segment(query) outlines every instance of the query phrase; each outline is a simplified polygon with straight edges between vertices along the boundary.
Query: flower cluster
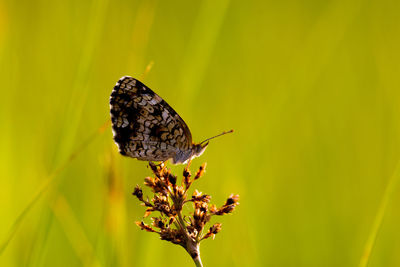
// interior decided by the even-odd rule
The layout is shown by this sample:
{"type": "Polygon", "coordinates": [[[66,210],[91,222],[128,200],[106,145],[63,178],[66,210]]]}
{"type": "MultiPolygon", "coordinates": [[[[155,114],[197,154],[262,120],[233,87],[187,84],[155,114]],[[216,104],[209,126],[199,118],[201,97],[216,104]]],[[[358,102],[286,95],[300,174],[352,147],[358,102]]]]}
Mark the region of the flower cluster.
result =
{"type": "Polygon", "coordinates": [[[221,231],[221,224],[217,223],[211,226],[206,233],[202,233],[206,225],[214,215],[224,215],[233,212],[238,203],[239,195],[231,195],[226,201],[224,205],[219,208],[209,203],[211,196],[195,190],[192,195],[188,198],[188,191],[193,182],[202,177],[205,170],[206,164],[201,165],[193,177],[189,168],[190,163],[184,168],[182,181],[178,185],[177,176],[171,173],[171,170],[162,163],[158,165],[150,162],[149,165],[155,177],[146,177],[144,184],[152,190],[154,194],[153,199],[144,198],[142,190],[139,185],[136,186],[133,193],[146,209],[144,218],[156,211],[160,212],[160,216],[156,217],[152,217],[152,222],[150,226],[142,221],[136,223],[141,229],[150,232],[158,233],[161,239],[177,244],[185,248],[198,265],[201,266],[199,247],[201,241],[210,237],[214,238],[217,233],[221,231]],[[191,201],[195,210],[188,216],[184,216],[182,213],[183,206],[191,201]]]}

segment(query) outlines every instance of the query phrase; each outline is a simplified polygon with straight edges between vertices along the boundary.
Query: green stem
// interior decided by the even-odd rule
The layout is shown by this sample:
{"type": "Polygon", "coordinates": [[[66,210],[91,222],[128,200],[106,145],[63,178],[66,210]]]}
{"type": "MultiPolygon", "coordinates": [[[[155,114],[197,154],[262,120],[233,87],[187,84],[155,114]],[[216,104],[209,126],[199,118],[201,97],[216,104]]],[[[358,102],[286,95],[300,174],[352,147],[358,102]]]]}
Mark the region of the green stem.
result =
{"type": "Polygon", "coordinates": [[[196,266],[197,267],[203,267],[202,261],[201,260],[200,253],[199,244],[195,242],[192,240],[188,240],[186,244],[186,249],[192,258],[196,266]]]}
{"type": "Polygon", "coordinates": [[[196,265],[196,267],[203,267],[200,256],[198,256],[198,257],[193,259],[196,265]]]}
{"type": "Polygon", "coordinates": [[[187,228],[186,230],[186,225],[182,217],[181,212],[178,212],[178,220],[182,226],[183,229],[186,233],[187,228]]]}

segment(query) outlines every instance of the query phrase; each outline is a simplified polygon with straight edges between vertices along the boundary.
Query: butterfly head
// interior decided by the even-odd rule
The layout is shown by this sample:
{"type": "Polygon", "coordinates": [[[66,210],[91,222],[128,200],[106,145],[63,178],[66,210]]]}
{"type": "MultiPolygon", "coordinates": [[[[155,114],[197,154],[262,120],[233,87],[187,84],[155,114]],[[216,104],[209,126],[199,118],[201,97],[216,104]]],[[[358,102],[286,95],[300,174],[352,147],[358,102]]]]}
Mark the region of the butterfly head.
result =
{"type": "Polygon", "coordinates": [[[191,157],[198,157],[202,155],[206,149],[209,143],[210,142],[205,142],[207,143],[194,144],[193,147],[193,156],[191,157]]]}
{"type": "Polygon", "coordinates": [[[209,140],[222,135],[233,132],[233,130],[230,131],[226,132],[224,132],[216,136],[209,138],[198,144],[194,144],[193,142],[192,146],[188,149],[182,150],[178,150],[175,155],[172,159],[172,163],[175,164],[184,164],[188,162],[190,160],[196,157],[198,157],[202,155],[206,149],[209,143],[209,140]]]}
{"type": "Polygon", "coordinates": [[[196,157],[199,157],[205,150],[208,144],[208,142],[205,144],[192,144],[192,145],[191,149],[185,150],[179,150],[172,159],[172,163],[175,164],[185,164],[190,160],[191,160],[196,157]]]}
{"type": "Polygon", "coordinates": [[[229,130],[231,131],[221,133],[221,134],[214,136],[205,140],[198,144],[194,144],[193,147],[193,153],[192,158],[201,156],[203,154],[209,143],[209,140],[214,139],[212,138],[218,137],[222,135],[224,135],[228,133],[232,133],[233,131],[234,130],[229,130]]]}

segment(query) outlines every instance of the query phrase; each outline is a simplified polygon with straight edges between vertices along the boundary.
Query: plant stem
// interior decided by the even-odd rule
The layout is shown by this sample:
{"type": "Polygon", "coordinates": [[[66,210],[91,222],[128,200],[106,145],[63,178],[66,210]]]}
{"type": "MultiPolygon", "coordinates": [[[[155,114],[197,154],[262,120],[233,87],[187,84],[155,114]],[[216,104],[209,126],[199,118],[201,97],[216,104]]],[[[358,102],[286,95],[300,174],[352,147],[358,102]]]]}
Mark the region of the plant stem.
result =
{"type": "Polygon", "coordinates": [[[196,267],[203,267],[200,256],[198,256],[198,257],[193,259],[196,265],[196,267]]]}
{"type": "Polygon", "coordinates": [[[189,239],[186,243],[186,250],[192,258],[196,265],[196,267],[203,267],[202,262],[200,257],[200,253],[199,244],[194,241],[189,239]]]}

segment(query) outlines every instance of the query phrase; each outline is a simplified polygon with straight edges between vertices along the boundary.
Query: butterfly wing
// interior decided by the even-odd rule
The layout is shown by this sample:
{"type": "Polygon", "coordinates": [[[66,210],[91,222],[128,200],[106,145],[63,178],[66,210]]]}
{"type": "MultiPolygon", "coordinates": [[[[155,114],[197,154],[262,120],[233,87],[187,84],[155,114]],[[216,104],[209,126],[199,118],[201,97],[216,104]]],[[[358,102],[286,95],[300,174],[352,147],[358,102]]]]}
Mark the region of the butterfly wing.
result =
{"type": "Polygon", "coordinates": [[[114,141],[118,144],[120,154],[148,161],[164,161],[173,157],[178,151],[187,150],[191,147],[192,143],[191,133],[186,124],[178,114],[159,96],[141,82],[129,76],[125,76],[118,81],[111,94],[110,101],[110,109],[114,141]]]}

